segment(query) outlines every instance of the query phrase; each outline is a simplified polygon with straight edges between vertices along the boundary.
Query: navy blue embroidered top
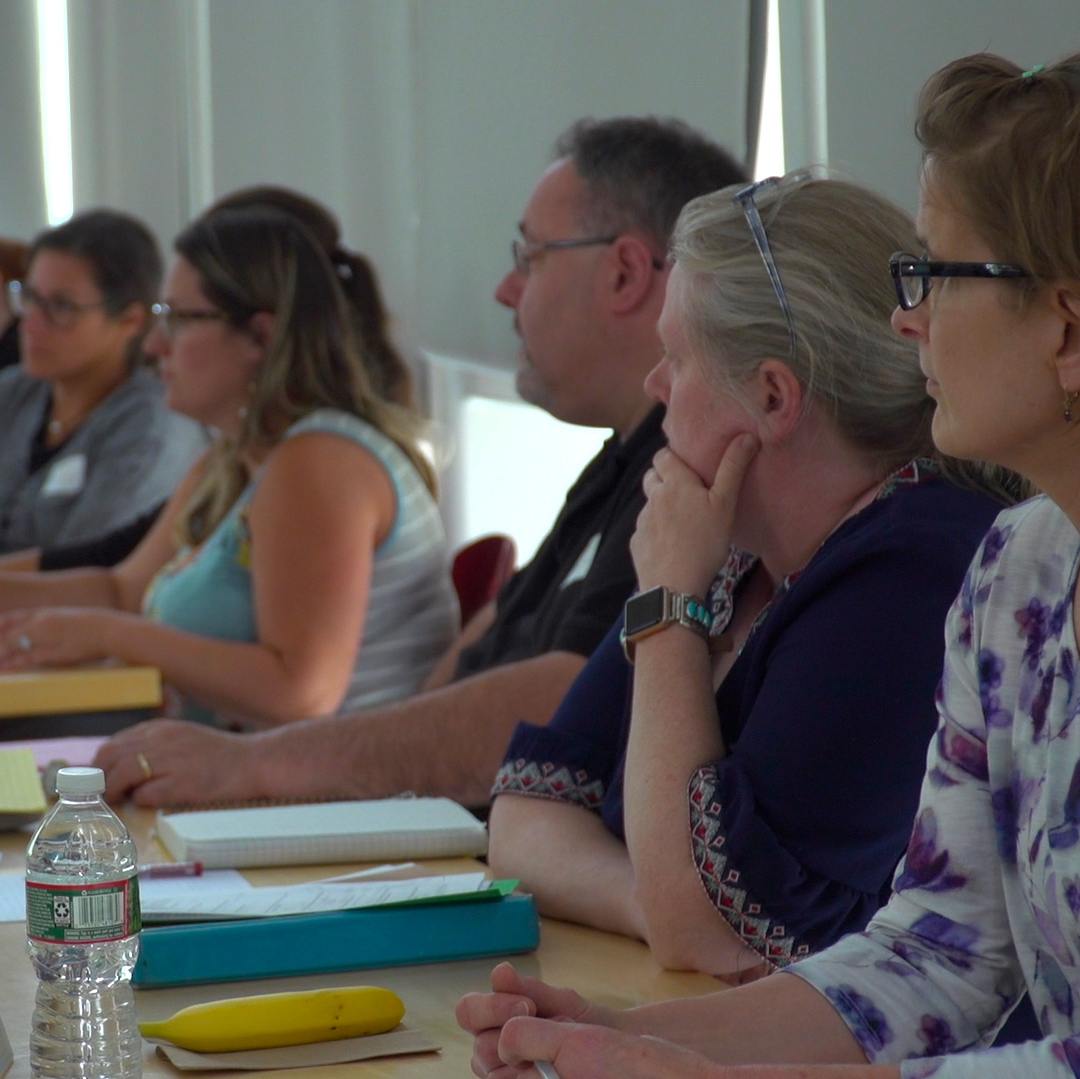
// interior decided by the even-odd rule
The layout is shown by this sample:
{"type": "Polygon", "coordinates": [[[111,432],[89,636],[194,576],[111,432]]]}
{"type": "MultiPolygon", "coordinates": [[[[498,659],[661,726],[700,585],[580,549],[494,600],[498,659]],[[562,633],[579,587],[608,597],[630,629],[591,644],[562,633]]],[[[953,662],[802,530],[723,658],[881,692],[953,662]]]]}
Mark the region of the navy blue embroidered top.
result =
{"type": "MultiPolygon", "coordinates": [[[[934,690],[943,665],[945,616],[977,545],[1001,508],[984,495],[959,490],[910,466],[876,500],[838,528],[769,606],[715,696],[727,756],[697,769],[688,786],[688,831],[700,877],[715,905],[745,942],[778,967],[862,927],[888,897],[891,874],[904,849],[916,808],[928,743],[935,726],[934,690]]],[[[632,670],[623,657],[618,638],[621,618],[585,666],[547,728],[519,723],[492,792],[536,795],[566,801],[597,812],[620,839],[623,834],[623,770],[629,728],[632,670]]]]}

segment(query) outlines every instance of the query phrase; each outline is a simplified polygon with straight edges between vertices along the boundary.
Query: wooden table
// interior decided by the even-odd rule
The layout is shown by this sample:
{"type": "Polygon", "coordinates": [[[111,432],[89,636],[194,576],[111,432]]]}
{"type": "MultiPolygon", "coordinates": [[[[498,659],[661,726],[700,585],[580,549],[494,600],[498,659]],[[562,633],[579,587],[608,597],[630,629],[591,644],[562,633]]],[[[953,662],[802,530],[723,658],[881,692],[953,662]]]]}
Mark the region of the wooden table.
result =
{"type": "MultiPolygon", "coordinates": [[[[470,1076],[471,1039],[454,1023],[453,1006],[463,993],[488,988],[488,974],[498,960],[486,959],[419,966],[378,969],[367,975],[350,972],[319,976],[136,991],[139,1018],[150,1020],[167,1017],[176,1009],[201,1000],[299,988],[371,983],[394,989],[406,1004],[406,1021],[442,1045],[441,1052],[298,1070],[303,1079],[333,1079],[350,1075],[355,1079],[439,1079],[470,1076]]],[[[721,984],[704,974],[674,974],[660,969],[644,944],[618,936],[544,918],[539,951],[512,959],[519,969],[558,985],[569,985],[601,1003],[619,1007],[713,991],[721,984]]],[[[16,1055],[9,1079],[27,1079],[29,1027],[36,984],[25,948],[24,925],[0,922],[0,1012],[16,1055]]],[[[309,867],[248,871],[245,875],[255,885],[291,883],[347,872],[351,866],[309,867]]],[[[139,847],[141,861],[167,860],[167,855],[150,836],[153,813],[129,808],[122,813],[139,847]]],[[[0,873],[22,866],[28,833],[4,833],[0,835],[0,873]]],[[[145,1076],[178,1078],[182,1074],[146,1044],[145,1076]]],[[[477,867],[471,860],[455,859],[428,863],[433,872],[458,872],[477,867]]],[[[281,1073],[248,1072],[252,1079],[281,1073]]]]}

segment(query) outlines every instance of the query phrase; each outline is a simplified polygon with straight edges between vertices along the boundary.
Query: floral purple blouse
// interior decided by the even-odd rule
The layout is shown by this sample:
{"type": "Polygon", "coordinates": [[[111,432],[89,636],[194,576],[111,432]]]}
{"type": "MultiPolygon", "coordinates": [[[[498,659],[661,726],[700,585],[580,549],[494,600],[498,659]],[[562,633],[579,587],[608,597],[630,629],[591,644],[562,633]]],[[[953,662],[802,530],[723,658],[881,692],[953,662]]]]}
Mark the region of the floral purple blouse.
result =
{"type": "Polygon", "coordinates": [[[1080,748],[1078,650],[1072,610],[1080,546],[1077,530],[1051,500],[1041,497],[1002,513],[980,547],[948,620],[946,664],[938,697],[939,727],[928,758],[919,811],[907,852],[896,873],[893,898],[865,930],[788,969],[826,994],[874,1063],[901,1062],[904,1079],[980,1079],[1080,1077],[1080,748]],[[981,1052],[1023,989],[1028,989],[1045,1039],[981,1052]]]}

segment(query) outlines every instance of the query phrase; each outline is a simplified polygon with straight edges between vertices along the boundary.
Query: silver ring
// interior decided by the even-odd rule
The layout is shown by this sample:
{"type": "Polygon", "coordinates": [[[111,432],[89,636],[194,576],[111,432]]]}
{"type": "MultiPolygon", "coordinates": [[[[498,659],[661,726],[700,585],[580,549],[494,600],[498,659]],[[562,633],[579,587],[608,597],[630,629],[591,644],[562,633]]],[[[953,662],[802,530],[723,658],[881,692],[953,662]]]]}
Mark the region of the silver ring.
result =
{"type": "Polygon", "coordinates": [[[33,643],[30,637],[25,633],[19,635],[16,639],[16,645],[19,650],[25,653],[30,652],[33,648],[33,643]]]}

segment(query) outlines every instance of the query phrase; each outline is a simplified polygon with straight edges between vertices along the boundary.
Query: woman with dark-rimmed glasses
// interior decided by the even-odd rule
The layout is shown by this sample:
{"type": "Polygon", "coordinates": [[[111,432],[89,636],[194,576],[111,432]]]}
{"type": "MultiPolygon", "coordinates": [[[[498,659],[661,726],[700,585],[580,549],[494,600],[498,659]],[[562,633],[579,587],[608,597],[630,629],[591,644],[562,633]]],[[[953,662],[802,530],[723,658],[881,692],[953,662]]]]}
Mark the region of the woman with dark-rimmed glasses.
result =
{"type": "Polygon", "coordinates": [[[1080,557],[1080,63],[1080,54],[1026,71],[993,55],[975,55],[950,64],[931,79],[920,96],[917,129],[924,152],[919,230],[925,255],[897,254],[891,262],[899,301],[893,320],[897,332],[917,343],[933,407],[933,439],[943,452],[998,462],[1025,475],[1046,494],[1002,513],[980,547],[946,624],[946,659],[920,807],[892,899],[866,929],[777,977],[727,993],[617,1013],[498,968],[494,995],[466,998],[458,1015],[478,1036],[474,1070],[505,1079],[523,1072],[529,1059],[554,1059],[562,1079],[650,1076],[782,1079],[1071,1079],[1080,1074],[1080,715],[1076,583],[1080,557]],[[1044,1037],[1021,1045],[985,1049],[1024,990],[1030,994],[1044,1037]],[[514,1015],[569,1017],[570,1024],[511,1019],[514,1015]]]}
{"type": "Polygon", "coordinates": [[[26,273],[8,283],[8,306],[18,321],[21,362],[0,372],[0,553],[46,544],[86,541],[98,537],[158,503],[171,492],[207,441],[195,424],[168,411],[159,380],[146,365],[142,347],[161,276],[161,260],[153,237],[140,221],[112,210],[93,210],[40,234],[30,246],[26,273]]]}

